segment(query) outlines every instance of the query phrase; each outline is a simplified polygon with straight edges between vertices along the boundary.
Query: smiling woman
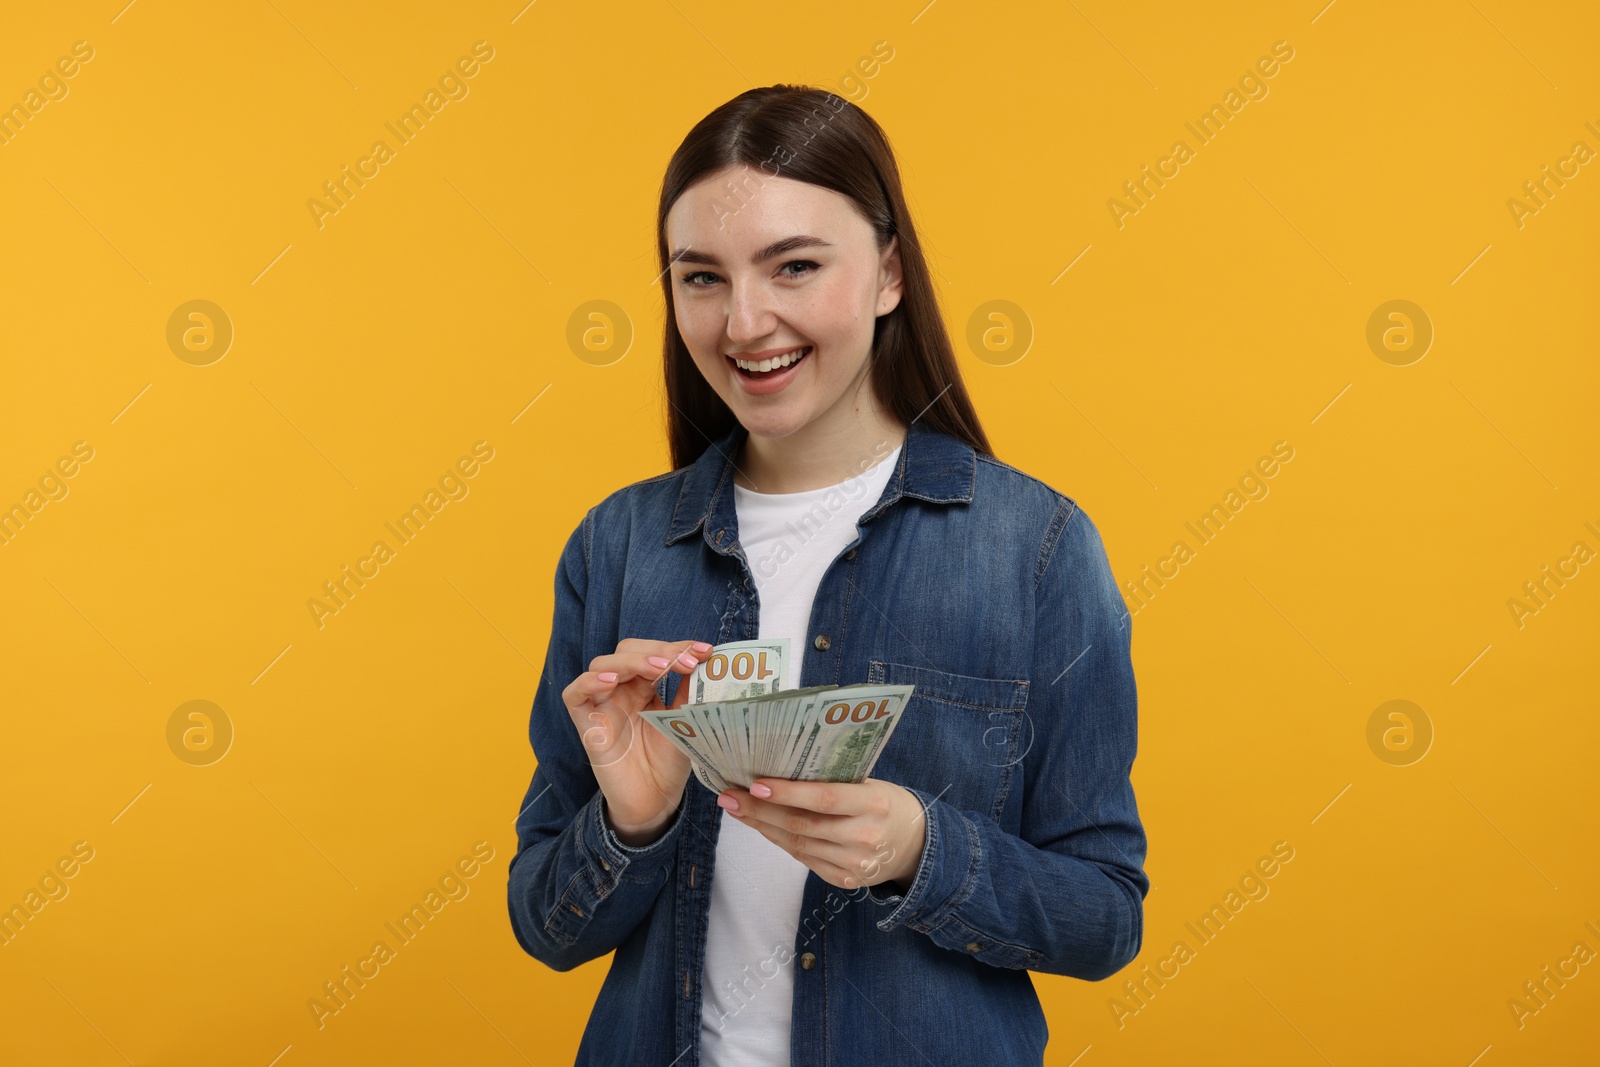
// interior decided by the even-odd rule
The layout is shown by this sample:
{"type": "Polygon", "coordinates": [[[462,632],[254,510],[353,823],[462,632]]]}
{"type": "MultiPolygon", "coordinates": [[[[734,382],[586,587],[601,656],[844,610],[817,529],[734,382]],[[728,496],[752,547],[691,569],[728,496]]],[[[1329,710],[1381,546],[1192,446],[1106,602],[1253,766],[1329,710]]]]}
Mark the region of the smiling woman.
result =
{"type": "Polygon", "coordinates": [[[608,493],[569,535],[558,565],[550,643],[528,726],[538,765],[520,807],[507,899],[518,944],[557,971],[615,952],[578,1052],[578,1064],[899,1065],[932,1062],[1042,1064],[1048,1031],[1028,970],[1100,980],[1126,966],[1142,944],[1146,842],[1129,779],[1137,735],[1129,624],[1096,527],[1073,500],[994,456],[962,380],[886,135],[860,107],[816,88],[780,85],[750,90],[712,111],[689,132],[667,166],[657,216],[671,471],[608,493]],[[715,793],[691,778],[688,758],[638,716],[685,701],[685,676],[719,644],[786,638],[800,686],[910,682],[916,691],[872,776],[859,781],[760,779],[715,793]],[[730,212],[728,189],[746,192],[730,212]]]}
{"type": "Polygon", "coordinates": [[[769,492],[795,492],[831,484],[850,473],[840,445],[851,439],[900,438],[903,426],[917,418],[990,451],[959,373],[885,135],[865,111],[830,93],[805,92],[746,94],[690,131],[666,175],[658,224],[660,252],[670,288],[665,335],[669,430],[675,466],[686,464],[735,423],[751,430],[737,482],[769,492]],[[728,189],[748,188],[753,166],[761,168],[761,180],[735,214],[727,210],[728,189]],[[748,125],[742,142],[719,141],[715,134],[732,121],[748,125]],[[768,439],[785,439],[782,465],[768,439]],[[773,173],[769,161],[776,153],[784,164],[773,173]]]}

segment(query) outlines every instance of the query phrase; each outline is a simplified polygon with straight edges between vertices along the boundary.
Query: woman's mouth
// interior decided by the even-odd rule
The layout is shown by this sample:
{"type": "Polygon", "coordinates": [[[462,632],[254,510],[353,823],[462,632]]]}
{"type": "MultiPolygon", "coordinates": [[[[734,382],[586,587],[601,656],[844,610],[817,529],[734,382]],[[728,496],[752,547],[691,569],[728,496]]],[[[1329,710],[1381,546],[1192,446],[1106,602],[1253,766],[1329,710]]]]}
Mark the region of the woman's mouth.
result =
{"type": "Polygon", "coordinates": [[[727,357],[734,368],[736,376],[746,391],[757,395],[778,391],[793,377],[797,369],[813,351],[813,346],[806,345],[785,353],[758,361],[742,360],[732,356],[727,357]]]}

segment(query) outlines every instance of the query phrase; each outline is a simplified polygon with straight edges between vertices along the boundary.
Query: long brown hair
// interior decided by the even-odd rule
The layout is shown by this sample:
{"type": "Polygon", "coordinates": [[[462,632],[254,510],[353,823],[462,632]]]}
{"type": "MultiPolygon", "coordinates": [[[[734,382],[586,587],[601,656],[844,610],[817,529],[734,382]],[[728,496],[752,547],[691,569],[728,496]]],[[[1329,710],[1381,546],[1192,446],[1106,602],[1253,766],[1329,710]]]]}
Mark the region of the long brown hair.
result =
{"type": "Polygon", "coordinates": [[[669,162],[662,184],[658,213],[658,256],[665,299],[664,363],[667,425],[673,468],[686,466],[737,424],[736,417],[701,374],[680,335],[675,316],[666,229],[668,211],[688,187],[706,175],[740,164],[761,169],[763,176],[780,176],[830,189],[849,198],[874,229],[880,252],[897,235],[904,290],[896,309],[876,319],[870,361],[870,382],[880,402],[908,425],[917,418],[989,455],[994,455],[963,383],[929,272],[905,199],[895,159],[883,129],[860,107],[823,89],[782,84],[748,90],[709,113],[689,132],[669,162]]]}

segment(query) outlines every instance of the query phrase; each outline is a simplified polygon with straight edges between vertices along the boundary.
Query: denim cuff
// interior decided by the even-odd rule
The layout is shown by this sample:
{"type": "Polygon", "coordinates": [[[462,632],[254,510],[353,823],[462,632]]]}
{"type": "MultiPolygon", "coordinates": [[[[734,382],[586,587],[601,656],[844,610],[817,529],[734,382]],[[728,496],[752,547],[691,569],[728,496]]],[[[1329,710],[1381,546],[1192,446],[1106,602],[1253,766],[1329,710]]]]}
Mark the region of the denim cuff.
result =
{"type": "Polygon", "coordinates": [[[925,834],[923,851],[911,884],[905,894],[895,893],[881,894],[868,887],[869,897],[874,903],[892,907],[890,913],[876,923],[878,929],[887,932],[904,925],[923,933],[931,932],[943,923],[953,907],[970,895],[972,881],[981,855],[976,828],[954,807],[919,789],[907,787],[923,807],[925,834]]]}
{"type": "Polygon", "coordinates": [[[621,888],[624,899],[632,893],[653,893],[660,886],[649,887],[676,862],[678,840],[684,819],[682,802],[672,824],[652,844],[638,849],[622,843],[604,821],[604,793],[597,789],[593,797],[577,811],[572,822],[580,864],[569,877],[559,899],[544,920],[544,931],[557,945],[572,946],[583,936],[599,908],[621,888]]]}
{"type": "Polygon", "coordinates": [[[579,812],[584,824],[580,836],[593,880],[602,900],[614,888],[617,880],[624,876],[634,880],[648,881],[673,862],[684,818],[682,800],[672,820],[654,842],[638,847],[625,845],[607,823],[604,792],[597,790],[595,797],[579,812]]]}

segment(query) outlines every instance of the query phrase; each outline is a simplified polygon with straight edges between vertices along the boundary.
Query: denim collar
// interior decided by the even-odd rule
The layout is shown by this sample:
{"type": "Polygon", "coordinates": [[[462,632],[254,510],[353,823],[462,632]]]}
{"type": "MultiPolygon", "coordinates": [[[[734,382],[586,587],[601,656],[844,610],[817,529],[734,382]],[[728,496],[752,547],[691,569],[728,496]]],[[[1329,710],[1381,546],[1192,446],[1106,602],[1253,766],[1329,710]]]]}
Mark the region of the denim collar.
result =
{"type": "MultiPolygon", "coordinates": [[[[910,423],[895,468],[878,502],[866,511],[858,521],[865,522],[903,497],[912,497],[939,505],[972,501],[976,474],[976,451],[962,440],[914,420],[910,423]]],[[[737,526],[733,489],[733,461],[749,432],[737,421],[732,429],[708,447],[687,469],[664,543],[669,546],[704,525],[704,538],[713,549],[727,555],[735,547],[737,526]]]]}

